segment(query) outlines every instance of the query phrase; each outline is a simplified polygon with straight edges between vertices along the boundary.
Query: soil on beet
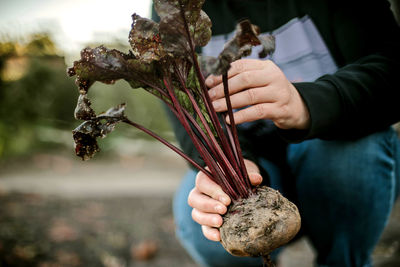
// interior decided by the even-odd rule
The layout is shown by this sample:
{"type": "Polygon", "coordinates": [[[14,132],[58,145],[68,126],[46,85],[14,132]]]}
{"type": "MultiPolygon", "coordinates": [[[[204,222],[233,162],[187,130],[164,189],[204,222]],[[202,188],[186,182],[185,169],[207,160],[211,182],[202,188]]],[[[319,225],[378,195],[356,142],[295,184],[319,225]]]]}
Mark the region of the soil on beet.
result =
{"type": "Polygon", "coordinates": [[[289,242],[296,234],[300,230],[301,220],[300,215],[296,206],[284,197],[277,191],[271,188],[265,186],[257,188],[257,193],[248,198],[233,203],[224,217],[224,222],[220,229],[221,235],[221,242],[227,251],[236,256],[266,256],[275,249],[289,242]]]}

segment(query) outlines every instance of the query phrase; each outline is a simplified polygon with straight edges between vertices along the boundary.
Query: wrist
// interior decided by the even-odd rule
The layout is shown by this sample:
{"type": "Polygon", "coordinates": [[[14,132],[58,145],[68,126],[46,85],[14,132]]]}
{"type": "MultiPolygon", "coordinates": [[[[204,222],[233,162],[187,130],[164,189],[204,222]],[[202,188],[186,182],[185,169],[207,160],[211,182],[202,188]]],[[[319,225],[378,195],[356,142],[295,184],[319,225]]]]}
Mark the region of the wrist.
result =
{"type": "Polygon", "coordinates": [[[295,109],[297,114],[298,115],[295,123],[293,128],[296,129],[301,130],[305,130],[309,129],[310,125],[310,114],[308,108],[300,94],[295,87],[291,84],[295,93],[296,104],[297,108],[295,109]]]}

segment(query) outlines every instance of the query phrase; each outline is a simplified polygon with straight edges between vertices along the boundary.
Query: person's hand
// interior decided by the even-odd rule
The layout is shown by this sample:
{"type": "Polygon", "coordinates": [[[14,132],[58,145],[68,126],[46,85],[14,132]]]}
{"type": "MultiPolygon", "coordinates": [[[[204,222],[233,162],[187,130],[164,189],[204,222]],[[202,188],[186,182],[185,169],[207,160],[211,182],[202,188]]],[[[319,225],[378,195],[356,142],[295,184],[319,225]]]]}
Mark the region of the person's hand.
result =
{"type": "MultiPolygon", "coordinates": [[[[217,228],[221,226],[223,222],[222,215],[227,212],[227,207],[231,202],[231,200],[227,194],[223,192],[220,186],[213,181],[203,172],[199,172],[197,175],[195,188],[193,188],[188,197],[188,204],[193,208],[192,215],[193,220],[200,224],[204,235],[208,239],[214,241],[220,241],[220,234],[217,228]]],[[[262,182],[262,178],[256,164],[249,160],[245,160],[245,164],[252,184],[257,185],[262,182]]]]}
{"type": "MultiPolygon", "coordinates": [[[[310,118],[308,110],[298,91],[278,67],[272,61],[268,60],[241,59],[232,63],[231,68],[228,72],[228,83],[231,102],[234,109],[247,107],[234,113],[234,117],[235,123],[239,124],[245,122],[249,122],[260,119],[269,119],[273,121],[278,128],[285,129],[308,129],[310,122],[310,118]]],[[[227,110],[227,106],[224,97],[224,90],[222,80],[222,76],[211,76],[206,79],[206,85],[210,88],[209,93],[214,106],[217,112],[222,112],[227,110]]],[[[230,122],[228,116],[226,121],[230,122]]]]}

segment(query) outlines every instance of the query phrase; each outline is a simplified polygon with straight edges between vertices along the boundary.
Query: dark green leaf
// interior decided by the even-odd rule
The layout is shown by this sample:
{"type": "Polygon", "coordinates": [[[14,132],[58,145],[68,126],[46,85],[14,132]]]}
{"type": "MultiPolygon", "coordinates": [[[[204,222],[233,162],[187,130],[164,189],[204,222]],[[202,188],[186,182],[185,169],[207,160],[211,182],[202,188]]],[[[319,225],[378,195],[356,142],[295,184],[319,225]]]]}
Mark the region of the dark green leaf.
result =
{"type": "Polygon", "coordinates": [[[194,67],[192,67],[187,75],[186,86],[188,89],[192,91],[196,95],[199,93],[200,89],[200,84],[194,67]]]}
{"type": "Polygon", "coordinates": [[[189,97],[186,93],[178,89],[175,89],[175,93],[177,97],[177,99],[180,105],[191,114],[194,114],[194,109],[189,97]]]}
{"type": "Polygon", "coordinates": [[[217,132],[216,131],[209,114],[203,101],[204,100],[199,99],[198,102],[201,112],[205,119],[214,136],[217,138],[218,138],[217,132]]]}

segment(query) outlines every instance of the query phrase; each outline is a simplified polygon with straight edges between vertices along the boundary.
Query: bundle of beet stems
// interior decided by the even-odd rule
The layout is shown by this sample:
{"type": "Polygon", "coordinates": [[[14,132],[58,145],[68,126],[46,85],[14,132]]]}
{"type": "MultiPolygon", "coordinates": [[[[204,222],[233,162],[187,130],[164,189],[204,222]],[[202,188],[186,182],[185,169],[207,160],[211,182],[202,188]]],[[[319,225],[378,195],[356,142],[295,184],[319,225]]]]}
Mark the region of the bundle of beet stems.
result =
{"type": "Polygon", "coordinates": [[[80,92],[74,118],[85,121],[73,131],[76,154],[84,160],[90,159],[99,149],[97,138],[102,138],[112,131],[117,123],[123,122],[139,129],[153,137],[177,153],[199,170],[205,173],[223,189],[231,198],[233,202],[224,218],[224,222],[221,228],[221,243],[231,254],[239,256],[266,256],[274,249],[288,242],[298,232],[300,225],[300,218],[296,207],[278,192],[268,187],[254,188],[250,182],[242,155],[229,96],[227,73],[232,62],[251,53],[252,47],[258,45],[262,47],[259,57],[265,57],[274,51],[275,45],[273,36],[260,36],[259,28],[246,20],[240,22],[237,27],[235,37],[227,43],[218,58],[210,58],[202,59],[203,70],[200,68],[199,59],[195,51],[197,46],[205,46],[211,38],[211,21],[205,12],[201,10],[204,0],[154,0],[155,9],[161,19],[159,23],[134,14],[129,39],[132,49],[127,54],[114,49],[108,49],[103,46],[82,49],[80,61],[75,61],[67,73],[71,76],[77,76],[76,83],[80,92]],[[207,167],[202,166],[179,149],[148,129],[128,119],[124,114],[125,103],[98,115],[93,111],[88,95],[89,88],[96,81],[111,84],[120,79],[126,80],[132,88],[142,88],[163,101],[182,124],[207,167]],[[216,75],[222,75],[225,95],[228,111],[223,115],[229,117],[230,124],[220,119],[214,109],[209,96],[204,77],[210,73],[216,75]]]}

